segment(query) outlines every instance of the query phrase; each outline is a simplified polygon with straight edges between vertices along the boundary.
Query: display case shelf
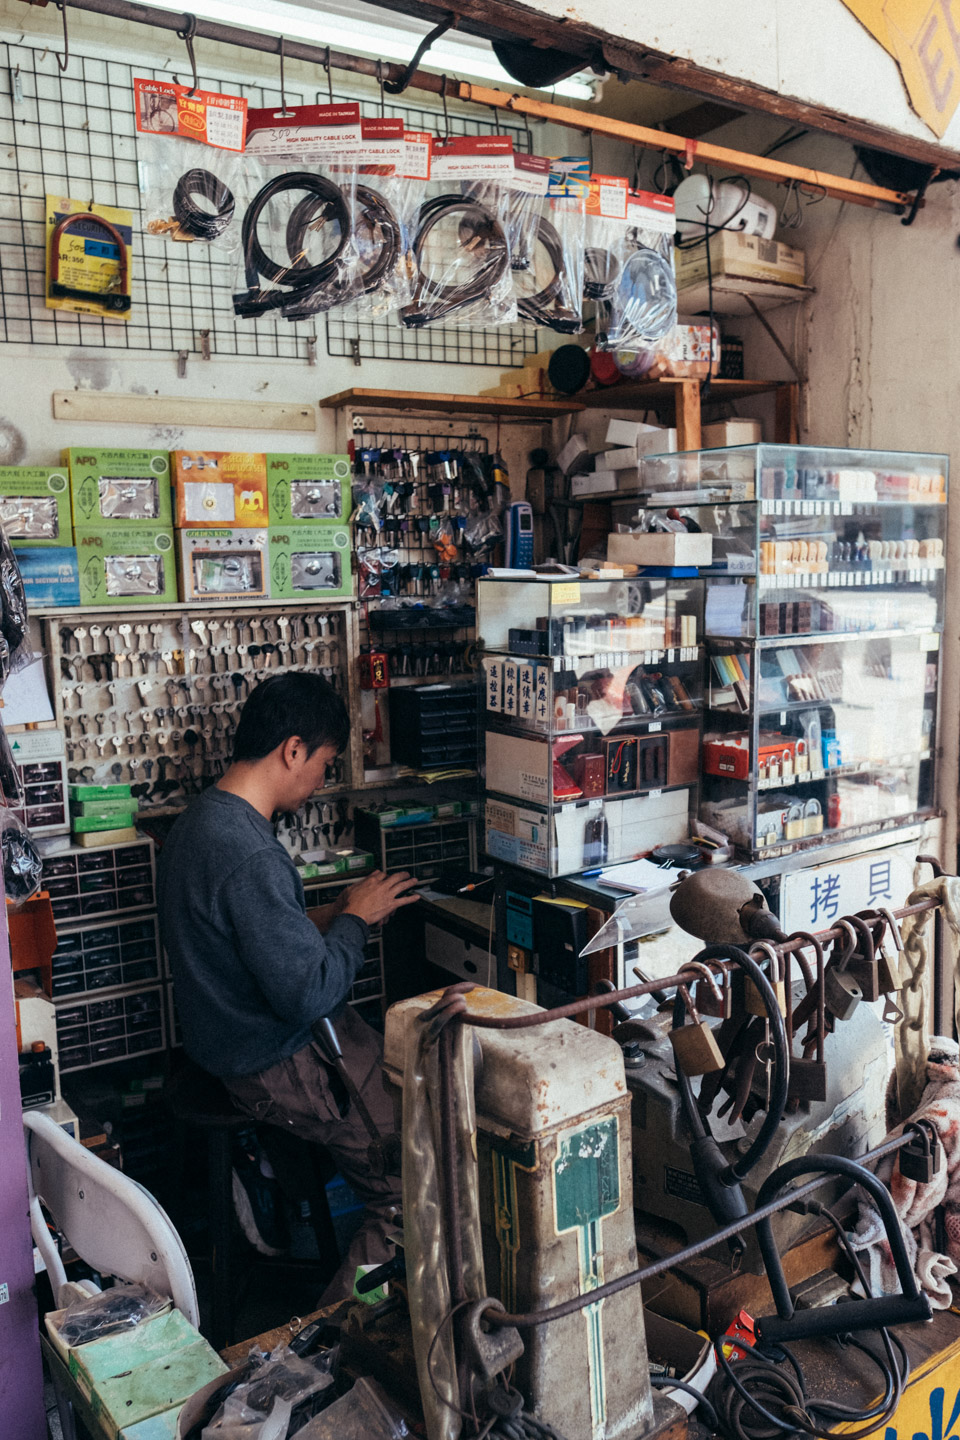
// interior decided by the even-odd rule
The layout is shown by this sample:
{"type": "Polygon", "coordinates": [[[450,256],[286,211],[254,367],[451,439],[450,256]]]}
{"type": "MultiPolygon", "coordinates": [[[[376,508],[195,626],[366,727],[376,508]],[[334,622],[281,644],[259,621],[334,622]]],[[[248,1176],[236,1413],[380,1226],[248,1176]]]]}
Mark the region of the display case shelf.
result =
{"type": "MultiPolygon", "coordinates": [[[[748,860],[788,854],[896,828],[935,811],[940,646],[944,617],[947,463],[946,456],[761,445],[648,458],[642,470],[643,485],[674,493],[679,510],[713,536],[716,568],[704,572],[706,680],[700,818],[726,834],[748,860]],[[706,483],[729,489],[723,503],[683,503],[683,490],[698,498],[706,483]]],[[[620,514],[630,522],[631,499],[620,514]]]]}

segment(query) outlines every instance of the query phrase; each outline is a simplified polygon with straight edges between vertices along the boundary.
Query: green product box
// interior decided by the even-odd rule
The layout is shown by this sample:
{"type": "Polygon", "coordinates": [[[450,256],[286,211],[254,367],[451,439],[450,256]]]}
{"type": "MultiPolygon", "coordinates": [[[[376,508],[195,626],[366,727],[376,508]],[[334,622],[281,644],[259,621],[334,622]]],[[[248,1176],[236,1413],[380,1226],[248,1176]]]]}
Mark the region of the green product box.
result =
{"type": "Polygon", "coordinates": [[[75,447],[64,450],[63,459],[69,466],[74,528],[78,530],[128,530],[146,527],[170,527],[173,523],[169,452],[152,450],[97,449],[75,447]]]}
{"type": "Polygon", "coordinates": [[[131,798],[131,786],[127,784],[106,784],[102,785],[88,784],[71,784],[68,788],[68,796],[71,802],[80,802],[112,799],[131,798]]]}
{"type": "Polygon", "coordinates": [[[345,526],[302,525],[282,527],[269,527],[269,554],[270,594],[272,599],[301,599],[318,601],[352,595],[353,589],[349,528],[345,526]]]}
{"type": "Polygon", "coordinates": [[[72,527],[68,470],[37,467],[0,467],[0,526],[14,548],[29,547],[72,546],[72,527]]]}
{"type": "Polygon", "coordinates": [[[119,816],[126,816],[137,807],[128,795],[127,797],[103,798],[73,803],[72,812],[73,816],[115,819],[119,816]]]}
{"type": "Polygon", "coordinates": [[[84,605],[130,606],[176,602],[178,595],[173,531],[170,527],[140,526],[123,529],[78,530],[76,536],[80,581],[80,603],[84,605]]]}
{"type": "Polygon", "coordinates": [[[124,811],[103,815],[71,815],[71,830],[76,834],[82,834],[92,832],[113,830],[119,828],[127,828],[134,825],[138,809],[134,805],[129,807],[124,811]]]}
{"type": "Polygon", "coordinates": [[[271,525],[348,524],[352,509],[352,489],[350,460],[346,454],[315,455],[267,453],[268,517],[271,525]]]}

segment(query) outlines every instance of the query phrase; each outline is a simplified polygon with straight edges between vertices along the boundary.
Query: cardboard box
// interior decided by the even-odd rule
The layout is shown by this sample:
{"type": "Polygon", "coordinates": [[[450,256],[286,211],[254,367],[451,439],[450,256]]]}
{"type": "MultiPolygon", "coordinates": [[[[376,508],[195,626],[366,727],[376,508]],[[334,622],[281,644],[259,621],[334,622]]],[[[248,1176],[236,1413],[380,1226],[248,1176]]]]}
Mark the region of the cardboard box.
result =
{"type": "Polygon", "coordinates": [[[73,539],[68,468],[50,469],[39,467],[0,467],[0,527],[15,549],[23,547],[62,547],[70,545],[73,539]]]}
{"type": "Polygon", "coordinates": [[[585,470],[591,462],[592,457],[586,442],[582,436],[574,434],[570,437],[557,456],[557,465],[564,474],[569,475],[585,470]]]}
{"type": "Polygon", "coordinates": [[[181,597],[186,602],[204,602],[268,597],[269,593],[268,531],[241,528],[213,529],[198,528],[177,531],[177,555],[181,581],[181,597]]]}
{"type": "Polygon", "coordinates": [[[599,799],[556,807],[552,812],[490,796],[485,804],[485,848],[489,856],[551,876],[576,873],[586,866],[585,843],[587,827],[601,815],[607,824],[606,855],[601,863],[613,865],[647,851],[659,844],[678,843],[689,838],[689,812],[691,792],[687,788],[622,799],[599,799]]]}
{"type": "Polygon", "coordinates": [[[168,527],[172,525],[169,454],[165,451],[148,450],[98,449],[74,447],[63,450],[63,459],[69,466],[74,529],[91,530],[101,528],[139,528],[152,525],[168,527]]]}
{"type": "MultiPolygon", "coordinates": [[[[115,824],[130,824],[129,817],[137,812],[137,802],[129,796],[120,798],[100,798],[72,803],[72,815],[77,818],[96,818],[101,819],[112,818],[115,824]]],[[[84,828],[92,829],[97,827],[89,826],[84,828]]],[[[82,828],[75,825],[75,829],[82,828]]]]}
{"type": "Polygon", "coordinates": [[[17,559],[29,611],[42,607],[76,606],[80,604],[80,587],[77,549],[73,547],[53,547],[37,548],[30,546],[17,549],[17,559]]]}
{"type": "Polygon", "coordinates": [[[131,788],[129,784],[71,784],[68,791],[70,802],[81,803],[91,801],[106,800],[131,799],[131,788]]]}
{"type": "Polygon", "coordinates": [[[611,418],[608,423],[605,439],[606,445],[613,447],[621,447],[636,448],[638,435],[645,427],[639,422],[630,420],[611,418]]]}
{"type": "Polygon", "coordinates": [[[609,470],[620,471],[637,468],[638,460],[638,453],[636,447],[632,447],[607,451],[603,456],[603,468],[609,470]]]}
{"type": "Polygon", "coordinates": [[[690,566],[708,566],[712,563],[713,536],[705,533],[689,533],[684,531],[673,533],[642,532],[612,533],[607,538],[608,560],[618,563],[673,567],[690,566]]]}
{"type": "Polygon", "coordinates": [[[743,419],[738,418],[703,426],[701,433],[702,448],[717,448],[758,443],[762,442],[762,425],[759,420],[743,419]]]}
{"type": "Polygon", "coordinates": [[[352,511],[351,469],[348,456],[344,454],[309,455],[267,453],[268,512],[270,525],[347,524],[352,511]]]}
{"type": "Polygon", "coordinates": [[[177,528],[260,529],[269,523],[266,453],[197,451],[178,450],[172,453],[176,524],[177,528]]]}
{"type": "Polygon", "coordinates": [[[619,473],[608,469],[598,469],[591,473],[585,474],[574,474],[570,480],[570,491],[572,497],[581,497],[593,494],[608,494],[617,491],[619,473]]]}
{"type": "Polygon", "coordinates": [[[268,533],[270,588],[271,599],[299,598],[321,600],[351,595],[353,590],[349,528],[345,526],[300,525],[284,527],[270,527],[268,533]]]}
{"type": "Polygon", "coordinates": [[[137,803],[131,800],[126,805],[126,809],[112,814],[93,814],[85,815],[73,814],[71,818],[71,828],[76,835],[113,830],[117,828],[128,828],[134,824],[137,811],[137,803]]]}
{"type": "Polygon", "coordinates": [[[674,427],[664,428],[642,425],[636,440],[636,448],[639,456],[677,453],[677,432],[674,427]]]}
{"type": "MultiPolygon", "coordinates": [[[[788,285],[803,286],[805,278],[805,257],[803,252],[781,243],[736,231],[722,230],[708,240],[712,278],[751,279],[773,281],[788,285]]],[[[675,267],[681,308],[683,289],[708,278],[706,246],[701,245],[675,251],[675,267]]]]}
{"type": "Polygon", "coordinates": [[[122,606],[169,603],[177,601],[177,583],[173,531],[168,527],[140,526],[118,526],[110,529],[78,530],[76,536],[80,586],[80,603],[87,605],[122,606]]]}
{"type": "Polygon", "coordinates": [[[109,845],[116,845],[136,841],[139,837],[134,825],[100,832],[81,833],[76,835],[76,844],[86,848],[99,848],[109,845]]]}

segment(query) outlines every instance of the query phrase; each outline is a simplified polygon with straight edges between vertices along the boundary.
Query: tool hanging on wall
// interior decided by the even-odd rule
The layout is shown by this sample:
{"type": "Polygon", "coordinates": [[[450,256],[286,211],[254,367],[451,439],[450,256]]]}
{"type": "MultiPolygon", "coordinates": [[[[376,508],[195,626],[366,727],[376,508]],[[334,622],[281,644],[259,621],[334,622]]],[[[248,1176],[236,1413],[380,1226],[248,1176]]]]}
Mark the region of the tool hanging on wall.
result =
{"type": "Polygon", "coordinates": [[[46,196],[46,220],[49,237],[47,249],[46,303],[49,308],[70,310],[119,319],[127,319],[131,308],[130,277],[130,252],[132,237],[132,212],[113,207],[95,206],[92,198],[87,205],[66,198],[46,196]]]}

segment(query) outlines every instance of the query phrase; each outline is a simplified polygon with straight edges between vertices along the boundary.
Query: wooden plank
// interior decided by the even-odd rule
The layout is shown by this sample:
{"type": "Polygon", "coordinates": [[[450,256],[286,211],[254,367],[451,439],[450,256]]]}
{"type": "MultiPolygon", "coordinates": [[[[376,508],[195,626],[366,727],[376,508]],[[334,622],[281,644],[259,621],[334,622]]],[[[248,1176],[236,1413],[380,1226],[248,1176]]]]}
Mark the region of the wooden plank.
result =
{"type": "Polygon", "coordinates": [[[193,396],[137,395],[84,390],[53,391],[52,406],[54,419],[109,424],[164,425],[273,431],[316,431],[316,416],[313,404],[290,404],[279,402],[207,399],[193,396]]]}
{"type": "Polygon", "coordinates": [[[788,383],[777,388],[775,403],[775,439],[777,443],[789,445],[799,445],[799,383],[788,383]]]}
{"type": "Polygon", "coordinates": [[[688,380],[676,388],[676,415],[677,451],[699,450],[701,444],[701,406],[700,381],[688,380]]]}
{"type": "Polygon", "coordinates": [[[357,408],[396,410],[430,410],[444,413],[463,412],[527,421],[546,420],[580,411],[585,407],[580,400],[522,399],[470,395],[353,388],[319,399],[318,404],[321,409],[334,409],[352,405],[357,408]]]}
{"type": "MultiPolygon", "coordinates": [[[[657,380],[626,382],[596,390],[580,392],[577,398],[585,408],[612,410],[623,409],[650,408],[675,403],[681,386],[692,384],[700,385],[699,381],[686,381],[678,378],[665,377],[657,380]]],[[[776,392],[785,382],[778,381],[731,380],[715,378],[710,382],[710,399],[730,401],[759,394],[776,392]]]]}
{"type": "Polygon", "coordinates": [[[691,150],[700,163],[782,183],[797,183],[817,187],[830,197],[871,207],[882,206],[899,208],[910,203],[910,196],[905,193],[763,156],[754,155],[645,126],[629,123],[594,113],[466,82],[460,82],[456,88],[459,99],[531,116],[579,130],[608,136],[642,148],[671,152],[692,162],[691,150]]]}

